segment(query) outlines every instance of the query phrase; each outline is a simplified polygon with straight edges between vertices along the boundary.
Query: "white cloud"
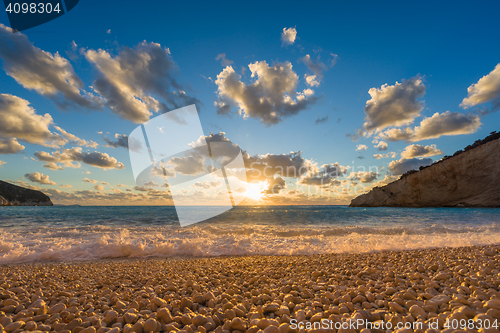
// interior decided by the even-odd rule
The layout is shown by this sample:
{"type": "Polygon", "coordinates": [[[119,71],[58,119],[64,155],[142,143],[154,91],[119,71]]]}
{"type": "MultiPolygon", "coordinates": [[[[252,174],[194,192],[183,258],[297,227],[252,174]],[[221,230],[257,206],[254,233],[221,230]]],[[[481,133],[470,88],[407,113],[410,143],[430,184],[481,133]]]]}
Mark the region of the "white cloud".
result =
{"type": "Polygon", "coordinates": [[[2,161],[0,159],[0,166],[1,166],[7,163],[8,162],[2,161]]]}
{"type": "Polygon", "coordinates": [[[52,117],[47,113],[43,116],[36,114],[35,110],[30,106],[28,101],[13,95],[5,94],[0,94],[0,136],[6,138],[16,138],[30,143],[53,147],[63,145],[68,141],[59,135],[53,133],[48,129],[53,123],[52,117]]]}
{"type": "Polygon", "coordinates": [[[217,76],[216,83],[218,87],[219,100],[215,102],[219,114],[230,114],[230,108],[232,103],[236,104],[239,108],[240,113],[245,117],[259,118],[263,123],[270,125],[278,123],[285,117],[294,115],[301,111],[306,109],[316,102],[317,98],[313,97],[314,91],[310,89],[306,89],[301,92],[297,92],[298,76],[293,70],[291,63],[287,62],[270,66],[264,61],[252,63],[249,66],[254,82],[247,85],[240,81],[241,76],[236,73],[231,65],[227,67],[217,76]]]}
{"type": "Polygon", "coordinates": [[[97,99],[91,94],[83,90],[84,85],[80,78],[76,75],[72,66],[68,60],[62,57],[57,53],[53,54],[42,50],[34,46],[25,35],[19,32],[13,33],[11,29],[0,23],[0,57],[3,61],[3,67],[7,74],[12,77],[26,89],[35,90],[40,94],[54,99],[58,104],[64,107],[71,104],[86,108],[96,108],[100,107],[97,99]],[[57,98],[59,93],[65,98],[62,99],[57,98]]]}
{"type": "Polygon", "coordinates": [[[217,187],[221,185],[221,182],[219,181],[206,181],[202,182],[198,181],[192,185],[191,186],[196,188],[207,189],[213,188],[217,187]]]}
{"type": "Polygon", "coordinates": [[[460,106],[464,108],[468,108],[474,106],[492,101],[493,103],[493,107],[496,108],[500,107],[500,63],[495,66],[495,67],[489,74],[484,76],[476,83],[468,87],[468,96],[464,98],[460,106]]]}
{"type": "Polygon", "coordinates": [[[396,128],[392,128],[378,134],[377,138],[385,139],[389,141],[395,141],[404,140],[410,142],[415,142],[429,139],[438,138],[442,136],[450,136],[474,133],[481,126],[480,117],[477,115],[472,113],[468,114],[463,114],[456,112],[447,111],[440,114],[436,112],[433,116],[424,118],[419,125],[413,129],[408,127],[400,129],[396,128]]]}
{"type": "Polygon", "coordinates": [[[281,35],[282,46],[285,45],[291,45],[295,42],[297,34],[297,30],[294,28],[283,28],[281,35]]]}
{"type": "Polygon", "coordinates": [[[85,182],[95,184],[99,182],[97,180],[89,179],[87,177],[85,178],[84,178],[82,182],[85,182]]]}
{"type": "Polygon", "coordinates": [[[416,76],[410,79],[402,81],[402,83],[397,82],[391,86],[387,84],[382,85],[380,89],[375,88],[371,88],[369,92],[371,99],[367,101],[364,109],[365,115],[365,122],[363,126],[366,131],[380,131],[387,127],[407,125],[413,122],[416,117],[419,116],[423,108],[423,104],[417,99],[422,97],[425,93],[426,88],[420,76],[416,76]]]}
{"type": "Polygon", "coordinates": [[[16,138],[0,138],[0,154],[15,154],[25,149],[24,145],[19,144],[16,138]]]}
{"type": "Polygon", "coordinates": [[[307,84],[312,87],[318,86],[320,85],[320,81],[318,80],[316,75],[311,75],[305,74],[304,77],[306,81],[307,84]]]}
{"type": "Polygon", "coordinates": [[[61,166],[60,166],[53,162],[48,162],[45,164],[41,166],[52,170],[63,170],[65,169],[61,166]]]}
{"type": "Polygon", "coordinates": [[[382,141],[379,141],[381,142],[377,142],[379,143],[373,147],[377,148],[380,151],[386,151],[388,147],[388,144],[386,142],[382,141]]]}
{"type": "Polygon", "coordinates": [[[400,175],[408,171],[413,170],[419,170],[420,166],[427,166],[433,163],[432,159],[428,158],[419,159],[417,158],[407,159],[401,158],[403,159],[393,161],[389,164],[388,168],[392,173],[394,175],[400,175]]]}
{"type": "Polygon", "coordinates": [[[99,71],[100,77],[95,80],[93,86],[94,90],[105,98],[105,105],[122,118],[138,123],[148,121],[153,112],[166,112],[187,105],[200,102],[196,99],[187,95],[175,78],[177,74],[177,67],[172,59],[168,48],[163,48],[160,44],[143,41],[134,48],[124,47],[117,56],[113,57],[107,51],[100,49],[98,51],[88,50],[85,54],[86,59],[99,71]]]}
{"type": "Polygon", "coordinates": [[[52,181],[49,180],[49,176],[38,172],[34,172],[34,173],[25,174],[25,176],[24,177],[28,179],[32,182],[35,182],[41,184],[52,185],[56,185],[56,183],[52,181]]]}
{"type": "Polygon", "coordinates": [[[55,129],[61,133],[62,137],[64,137],[66,140],[79,146],[82,146],[95,148],[99,145],[96,142],[92,141],[88,141],[81,139],[78,137],[72,134],[65,131],[65,130],[58,126],[54,126],[55,129]]]}
{"type": "Polygon", "coordinates": [[[397,154],[394,152],[388,152],[390,153],[382,154],[375,154],[372,156],[376,159],[387,158],[395,158],[397,154]]]}
{"type": "Polygon", "coordinates": [[[402,158],[409,159],[417,157],[427,157],[444,154],[442,153],[444,152],[438,149],[437,148],[435,144],[426,146],[415,144],[414,145],[410,145],[406,147],[405,148],[401,155],[402,158]]]}
{"type": "Polygon", "coordinates": [[[68,184],[64,184],[59,186],[62,188],[72,188],[72,186],[68,184]]]}
{"type": "Polygon", "coordinates": [[[356,151],[360,151],[365,150],[365,151],[369,148],[366,145],[362,144],[358,144],[356,147],[356,151]]]}
{"type": "Polygon", "coordinates": [[[456,112],[447,111],[441,114],[436,113],[431,117],[427,117],[422,120],[419,126],[415,128],[415,136],[414,141],[418,141],[428,139],[437,138],[443,135],[451,136],[454,135],[468,134],[476,132],[481,124],[479,115],[469,114],[466,115],[456,112]]]}

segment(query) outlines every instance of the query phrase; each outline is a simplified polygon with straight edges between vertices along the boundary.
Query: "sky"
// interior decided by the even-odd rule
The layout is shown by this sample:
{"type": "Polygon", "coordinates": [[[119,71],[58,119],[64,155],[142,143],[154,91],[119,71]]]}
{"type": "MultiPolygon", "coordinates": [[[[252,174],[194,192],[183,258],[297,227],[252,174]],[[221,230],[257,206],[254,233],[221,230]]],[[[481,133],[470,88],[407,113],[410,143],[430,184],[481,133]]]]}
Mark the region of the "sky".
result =
{"type": "MultiPolygon", "coordinates": [[[[192,103],[197,107],[206,142],[224,142],[243,154],[247,179],[231,190],[245,196],[244,204],[347,204],[359,194],[398,179],[402,173],[439,160],[499,129],[500,84],[499,3],[495,1],[402,3],[398,1],[372,2],[228,2],[104,1],[82,0],[73,10],[54,20],[22,32],[12,33],[5,11],[0,11],[0,179],[42,191],[50,196],[55,204],[106,205],[155,205],[172,204],[170,189],[159,181],[139,185],[134,178],[128,150],[128,136],[139,124],[192,103]],[[266,167],[272,174],[256,174],[266,167]],[[287,171],[290,167],[298,170],[293,174],[287,171]]],[[[203,158],[198,153],[164,162],[170,183],[177,177],[189,177],[192,181],[183,185],[182,195],[200,204],[211,204],[226,191],[222,177],[198,178],[207,166],[202,163],[197,170],[191,162],[203,158]]]]}

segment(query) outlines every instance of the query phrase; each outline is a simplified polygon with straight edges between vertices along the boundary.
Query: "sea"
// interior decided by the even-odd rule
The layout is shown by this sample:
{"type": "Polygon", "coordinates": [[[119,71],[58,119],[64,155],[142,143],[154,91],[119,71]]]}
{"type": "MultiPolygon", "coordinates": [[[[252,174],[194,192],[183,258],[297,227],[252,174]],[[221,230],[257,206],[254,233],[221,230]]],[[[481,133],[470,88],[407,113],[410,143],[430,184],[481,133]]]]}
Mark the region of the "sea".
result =
{"type": "Polygon", "coordinates": [[[56,206],[52,207],[0,207],[0,264],[51,262],[65,262],[114,258],[247,256],[252,255],[303,255],[337,253],[361,253],[394,250],[421,249],[478,245],[500,244],[500,209],[476,208],[351,208],[347,206],[238,206],[227,212],[209,220],[185,227],[180,227],[174,207],[166,206],[56,206]]]}

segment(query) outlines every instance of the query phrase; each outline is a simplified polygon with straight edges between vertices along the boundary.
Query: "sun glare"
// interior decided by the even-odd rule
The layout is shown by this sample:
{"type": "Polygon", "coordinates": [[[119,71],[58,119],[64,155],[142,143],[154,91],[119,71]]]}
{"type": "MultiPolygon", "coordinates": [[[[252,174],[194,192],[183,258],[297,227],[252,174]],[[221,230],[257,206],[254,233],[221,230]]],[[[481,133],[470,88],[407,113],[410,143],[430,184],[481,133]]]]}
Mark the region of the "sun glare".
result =
{"type": "Polygon", "coordinates": [[[261,181],[258,183],[254,183],[250,184],[250,183],[246,185],[246,189],[245,196],[253,200],[257,201],[261,200],[264,195],[264,193],[268,186],[268,182],[266,181],[261,181]]]}

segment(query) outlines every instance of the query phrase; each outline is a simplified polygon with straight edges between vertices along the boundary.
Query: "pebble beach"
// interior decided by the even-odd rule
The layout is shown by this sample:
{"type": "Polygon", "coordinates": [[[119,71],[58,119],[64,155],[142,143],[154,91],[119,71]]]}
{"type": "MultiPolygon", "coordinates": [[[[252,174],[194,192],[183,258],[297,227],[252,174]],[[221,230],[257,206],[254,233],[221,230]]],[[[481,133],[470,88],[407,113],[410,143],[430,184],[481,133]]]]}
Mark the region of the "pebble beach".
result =
{"type": "Polygon", "coordinates": [[[252,256],[169,259],[150,258],[48,263],[15,264],[0,266],[0,332],[72,332],[76,333],[161,332],[227,332],[276,333],[313,331],[379,333],[388,331],[409,332],[455,332],[457,328],[447,327],[450,321],[472,323],[460,331],[477,332],[498,332],[496,327],[479,327],[486,322],[495,323],[500,317],[500,246],[481,246],[352,254],[338,254],[299,256],[252,256]],[[412,323],[412,328],[396,328],[399,323],[412,323]],[[353,328],[339,324],[365,322],[353,328]],[[315,324],[330,323],[331,327],[324,329],[315,324]],[[385,327],[371,325],[385,323],[385,327]]]}

